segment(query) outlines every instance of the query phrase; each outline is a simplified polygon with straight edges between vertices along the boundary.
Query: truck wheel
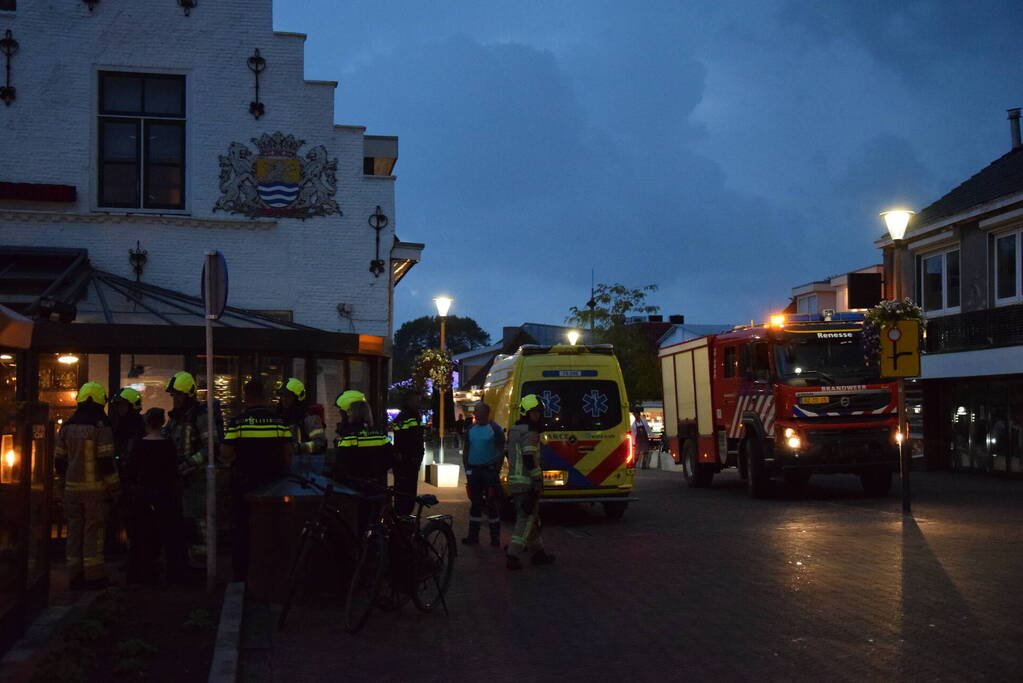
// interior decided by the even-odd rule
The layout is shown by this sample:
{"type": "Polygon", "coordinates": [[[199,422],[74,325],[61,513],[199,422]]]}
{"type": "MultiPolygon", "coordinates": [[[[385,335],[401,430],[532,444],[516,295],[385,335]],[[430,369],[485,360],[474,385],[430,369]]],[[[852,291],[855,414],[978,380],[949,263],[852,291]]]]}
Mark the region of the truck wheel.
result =
{"type": "Polygon", "coordinates": [[[783,475],[786,485],[797,491],[801,491],[805,489],[812,475],[812,470],[785,470],[783,475]]]}
{"type": "Polygon", "coordinates": [[[687,483],[690,488],[702,488],[710,486],[714,473],[710,468],[703,464],[699,463],[696,444],[694,439],[690,438],[685,440],[682,450],[682,457],[683,473],[687,483]]]}
{"type": "Polygon", "coordinates": [[[869,496],[883,497],[888,495],[892,486],[892,471],[886,467],[863,471],[859,474],[865,493],[869,496]]]}
{"type": "Polygon", "coordinates": [[[604,502],[603,505],[604,511],[606,516],[611,519],[620,519],[624,514],[627,508],[628,504],[627,502],[620,502],[617,501],[613,502],[604,502]]]}
{"type": "Polygon", "coordinates": [[[754,438],[748,438],[743,443],[742,455],[745,461],[745,467],[747,474],[746,482],[748,494],[753,498],[765,498],[769,489],[770,481],[766,474],[762,452],[758,440],[754,438]]]}

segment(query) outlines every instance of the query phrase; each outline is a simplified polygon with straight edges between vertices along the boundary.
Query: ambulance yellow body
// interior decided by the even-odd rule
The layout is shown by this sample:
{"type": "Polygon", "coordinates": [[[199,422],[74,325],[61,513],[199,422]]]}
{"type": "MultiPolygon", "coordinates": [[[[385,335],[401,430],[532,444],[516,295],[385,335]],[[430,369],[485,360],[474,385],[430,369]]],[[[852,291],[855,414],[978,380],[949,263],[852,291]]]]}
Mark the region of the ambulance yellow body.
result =
{"type": "Polygon", "coordinates": [[[511,355],[498,356],[486,378],[483,400],[491,406],[493,419],[507,431],[518,419],[517,407],[522,395],[535,394],[544,402],[545,408],[541,452],[544,486],[541,502],[580,502],[601,503],[609,517],[621,517],[632,497],[635,456],[630,429],[628,403],[620,367],[610,345],[572,346],[544,346],[524,345],[511,355]]]}

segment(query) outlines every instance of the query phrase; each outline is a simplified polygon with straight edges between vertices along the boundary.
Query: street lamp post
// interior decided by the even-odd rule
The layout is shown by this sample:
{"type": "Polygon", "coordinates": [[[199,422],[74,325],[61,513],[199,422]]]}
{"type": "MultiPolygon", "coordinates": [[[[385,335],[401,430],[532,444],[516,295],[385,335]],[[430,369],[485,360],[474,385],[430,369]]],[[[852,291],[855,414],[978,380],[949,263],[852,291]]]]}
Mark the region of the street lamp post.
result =
{"type": "MultiPolygon", "coordinates": [[[[892,259],[893,263],[893,284],[891,294],[893,300],[898,301],[903,298],[901,264],[901,253],[904,243],[904,236],[913,211],[898,209],[881,213],[893,243],[892,259]]],[[[902,495],[902,507],[904,514],[911,514],[910,470],[911,458],[910,449],[904,447],[908,434],[906,423],[905,396],[905,378],[898,377],[898,432],[897,437],[900,465],[900,480],[902,495]]]]}
{"type": "MultiPolygon", "coordinates": [[[[440,351],[443,353],[446,347],[446,328],[445,326],[447,314],[453,301],[450,297],[440,296],[434,299],[440,321],[440,351]]],[[[444,464],[445,405],[446,390],[442,387],[440,394],[439,405],[439,448],[438,455],[440,464],[444,464]]]]}

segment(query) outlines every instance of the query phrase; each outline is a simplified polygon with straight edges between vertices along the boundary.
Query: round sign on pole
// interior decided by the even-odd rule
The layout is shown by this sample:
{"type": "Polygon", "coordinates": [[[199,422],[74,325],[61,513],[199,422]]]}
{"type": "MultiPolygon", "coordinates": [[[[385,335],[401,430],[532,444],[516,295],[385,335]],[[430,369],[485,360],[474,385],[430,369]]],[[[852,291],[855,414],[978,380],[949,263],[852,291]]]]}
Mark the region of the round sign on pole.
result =
{"type": "Polygon", "coordinates": [[[201,277],[200,290],[205,310],[210,319],[218,319],[223,313],[226,306],[228,294],[228,273],[226,260],[221,252],[216,250],[207,252],[201,277]],[[207,284],[206,279],[208,271],[210,275],[210,302],[206,301],[207,284]]]}

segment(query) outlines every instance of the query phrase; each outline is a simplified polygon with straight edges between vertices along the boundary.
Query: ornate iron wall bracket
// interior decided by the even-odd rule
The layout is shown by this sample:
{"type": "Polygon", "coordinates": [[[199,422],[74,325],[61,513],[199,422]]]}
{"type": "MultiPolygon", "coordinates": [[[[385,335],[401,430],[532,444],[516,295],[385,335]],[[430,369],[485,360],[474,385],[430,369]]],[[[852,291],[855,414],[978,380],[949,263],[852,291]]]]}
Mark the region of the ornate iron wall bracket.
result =
{"type": "Polygon", "coordinates": [[[382,213],[380,206],[377,206],[375,211],[368,219],[369,224],[376,232],[376,258],[372,260],[369,269],[378,278],[386,269],[384,260],[380,258],[380,232],[388,225],[389,221],[388,217],[382,213]]]}
{"type": "Polygon", "coordinates": [[[142,249],[138,240],[136,250],[129,250],[129,261],[135,274],[137,283],[140,280],[148,259],[148,251],[142,249]]]}
{"type": "Polygon", "coordinates": [[[87,5],[90,12],[92,12],[97,4],[101,1],[99,0],[83,0],[86,5],[87,5]]]}
{"type": "Polygon", "coordinates": [[[190,11],[197,6],[199,0],[177,0],[178,4],[184,9],[184,16],[190,16],[190,11]]]}
{"type": "Polygon", "coordinates": [[[6,29],[3,39],[0,39],[0,50],[5,56],[5,66],[6,78],[5,85],[0,87],[0,100],[3,100],[6,106],[10,105],[12,101],[16,99],[16,90],[11,84],[11,60],[13,55],[18,51],[19,43],[13,38],[11,29],[6,29]]]}
{"type": "Polygon", "coordinates": [[[259,101],[259,89],[260,85],[259,81],[261,72],[266,68],[266,60],[261,57],[259,49],[256,48],[253,55],[247,59],[248,68],[254,73],[255,85],[255,100],[250,103],[249,112],[258,120],[265,112],[264,104],[259,101]]]}

